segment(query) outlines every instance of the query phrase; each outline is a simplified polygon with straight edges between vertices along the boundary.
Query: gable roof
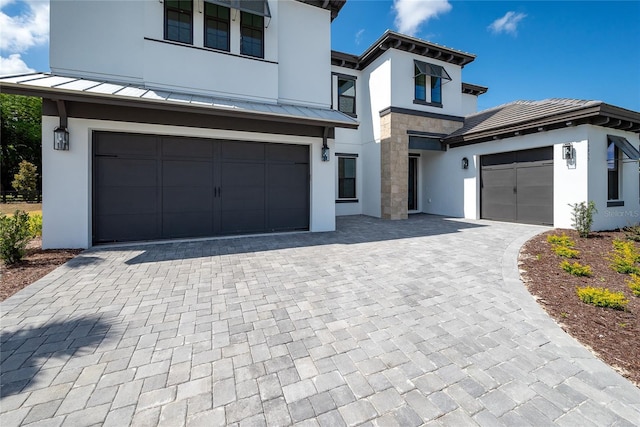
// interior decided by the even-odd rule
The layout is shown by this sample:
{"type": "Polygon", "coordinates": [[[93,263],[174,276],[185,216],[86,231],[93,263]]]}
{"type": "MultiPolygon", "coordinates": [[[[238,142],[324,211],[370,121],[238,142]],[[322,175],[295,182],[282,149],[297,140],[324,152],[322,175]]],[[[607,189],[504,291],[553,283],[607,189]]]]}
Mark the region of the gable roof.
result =
{"type": "Polygon", "coordinates": [[[387,50],[391,48],[401,50],[430,58],[436,59],[462,67],[476,59],[475,55],[443,46],[420,39],[402,34],[388,30],[363,53],[359,56],[336,51],[332,51],[331,57],[332,65],[340,66],[359,70],[363,69],[380,56],[387,50]]]}
{"type": "Polygon", "coordinates": [[[452,147],[482,142],[525,134],[584,124],[589,124],[633,132],[640,133],[640,113],[607,104],[601,101],[568,99],[558,99],[554,98],[537,101],[516,101],[502,105],[467,116],[462,127],[446,137],[445,141],[452,147]]]}
{"type": "Polygon", "coordinates": [[[166,90],[159,90],[145,87],[141,85],[131,85],[108,81],[64,76],[47,73],[34,73],[15,76],[0,77],[0,92],[4,93],[39,97],[57,100],[82,101],[83,102],[188,112],[213,115],[275,121],[286,123],[298,123],[312,126],[358,128],[358,122],[349,116],[336,110],[285,104],[266,103],[253,101],[231,99],[166,90]]]}

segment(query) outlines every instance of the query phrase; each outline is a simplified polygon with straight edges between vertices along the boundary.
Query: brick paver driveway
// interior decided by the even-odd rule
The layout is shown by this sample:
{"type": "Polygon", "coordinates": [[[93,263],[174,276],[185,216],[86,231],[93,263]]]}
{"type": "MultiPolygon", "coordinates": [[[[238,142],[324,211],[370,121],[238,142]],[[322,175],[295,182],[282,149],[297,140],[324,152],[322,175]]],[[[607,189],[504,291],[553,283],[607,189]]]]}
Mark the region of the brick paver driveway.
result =
{"type": "Polygon", "coordinates": [[[618,426],[640,424],[640,391],[563,333],[536,304],[518,280],[516,257],[520,244],[543,228],[512,224],[454,220],[421,215],[399,223],[362,217],[340,218],[337,233],[279,235],[90,250],[2,304],[1,426],[21,425],[176,425],[353,425],[370,422],[379,425],[525,425],[618,426]]]}

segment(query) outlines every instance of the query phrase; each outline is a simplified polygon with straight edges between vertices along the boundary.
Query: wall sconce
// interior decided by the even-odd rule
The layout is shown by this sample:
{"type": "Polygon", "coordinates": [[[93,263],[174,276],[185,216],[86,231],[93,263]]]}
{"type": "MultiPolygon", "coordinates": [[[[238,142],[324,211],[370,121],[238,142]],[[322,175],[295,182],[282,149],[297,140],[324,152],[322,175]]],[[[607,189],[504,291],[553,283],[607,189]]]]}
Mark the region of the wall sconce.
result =
{"type": "Polygon", "coordinates": [[[57,127],[54,131],[54,150],[62,150],[69,151],[69,134],[68,130],[64,127],[57,127]]]}
{"type": "Polygon", "coordinates": [[[573,147],[571,143],[564,143],[562,147],[562,158],[566,160],[573,160],[574,156],[573,147]]]}
{"type": "Polygon", "coordinates": [[[462,170],[463,169],[468,169],[469,167],[469,161],[467,157],[463,157],[461,163],[462,170]]]}
{"type": "Polygon", "coordinates": [[[329,161],[330,151],[329,152],[329,148],[326,144],[322,146],[321,158],[323,162],[325,162],[329,161]]]}

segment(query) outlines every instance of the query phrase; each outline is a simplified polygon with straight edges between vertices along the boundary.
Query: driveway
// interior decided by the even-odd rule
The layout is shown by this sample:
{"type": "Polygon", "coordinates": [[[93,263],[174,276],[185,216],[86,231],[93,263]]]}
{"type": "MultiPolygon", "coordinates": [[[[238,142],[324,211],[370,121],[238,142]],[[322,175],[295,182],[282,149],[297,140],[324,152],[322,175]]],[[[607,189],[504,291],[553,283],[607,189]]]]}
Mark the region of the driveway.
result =
{"type": "Polygon", "coordinates": [[[288,425],[331,426],[369,424],[385,426],[450,425],[503,425],[630,426],[640,424],[640,391],[563,332],[536,304],[518,278],[516,256],[525,240],[546,228],[514,224],[456,220],[419,214],[400,222],[361,217],[338,218],[338,232],[291,234],[94,249],[86,252],[1,304],[1,425],[78,425],[141,426],[288,425]]]}

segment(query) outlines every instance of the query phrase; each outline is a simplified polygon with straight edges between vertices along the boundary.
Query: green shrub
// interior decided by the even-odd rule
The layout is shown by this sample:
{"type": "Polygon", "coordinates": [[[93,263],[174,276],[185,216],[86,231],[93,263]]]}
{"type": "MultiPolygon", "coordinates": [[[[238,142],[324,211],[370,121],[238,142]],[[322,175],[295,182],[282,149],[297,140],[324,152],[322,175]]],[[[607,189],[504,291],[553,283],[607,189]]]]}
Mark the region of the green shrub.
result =
{"type": "Polygon", "coordinates": [[[586,265],[582,265],[577,262],[571,263],[568,261],[563,261],[561,264],[562,269],[567,272],[573,275],[577,276],[581,276],[590,277],[592,274],[592,270],[590,266],[586,265]]]}
{"type": "Polygon", "coordinates": [[[578,233],[580,237],[587,238],[590,232],[593,221],[593,216],[597,211],[594,201],[589,201],[588,203],[584,202],[568,205],[572,207],[572,225],[578,233]]]}
{"type": "Polygon", "coordinates": [[[29,215],[29,225],[30,231],[33,237],[41,237],[42,235],[42,215],[37,213],[32,213],[30,214],[29,215]]]}
{"type": "Polygon", "coordinates": [[[640,268],[636,265],[640,258],[640,253],[632,241],[613,240],[614,251],[609,258],[611,262],[611,267],[616,271],[623,274],[640,274],[640,268]]]}
{"type": "Polygon", "coordinates": [[[551,245],[556,246],[568,247],[569,248],[574,247],[575,243],[570,237],[563,233],[562,235],[549,235],[547,236],[547,240],[551,245]]]}
{"type": "Polygon", "coordinates": [[[627,282],[628,285],[632,292],[635,296],[640,297],[640,275],[632,273],[630,278],[627,282]]]}
{"type": "Polygon", "coordinates": [[[18,173],[14,175],[14,179],[12,185],[17,192],[22,195],[25,201],[32,201],[37,199],[37,169],[35,165],[25,160],[22,160],[19,165],[19,169],[18,173]]]}
{"type": "Polygon", "coordinates": [[[618,310],[625,310],[628,301],[622,292],[612,292],[605,288],[597,288],[588,286],[586,287],[577,287],[577,293],[580,299],[584,302],[596,306],[610,308],[618,310]]]}
{"type": "Polygon", "coordinates": [[[557,255],[564,258],[577,258],[579,254],[579,251],[570,248],[565,246],[553,246],[552,249],[556,255],[557,255]]]}
{"type": "Polygon", "coordinates": [[[22,211],[16,211],[13,216],[8,216],[4,214],[0,214],[0,258],[7,264],[12,264],[21,260],[25,253],[26,245],[33,236],[31,232],[28,213],[22,211]]]}

